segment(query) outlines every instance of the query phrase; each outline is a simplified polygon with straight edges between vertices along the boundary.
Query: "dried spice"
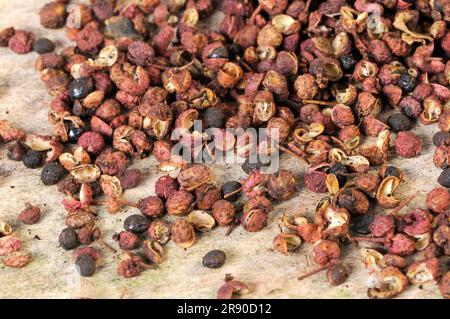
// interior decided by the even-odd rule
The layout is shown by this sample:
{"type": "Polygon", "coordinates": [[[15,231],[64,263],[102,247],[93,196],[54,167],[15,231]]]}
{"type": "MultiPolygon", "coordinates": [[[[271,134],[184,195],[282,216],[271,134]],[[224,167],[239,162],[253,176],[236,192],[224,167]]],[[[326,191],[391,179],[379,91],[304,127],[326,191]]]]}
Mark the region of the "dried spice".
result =
{"type": "Polygon", "coordinates": [[[25,209],[20,213],[17,220],[25,224],[30,225],[38,223],[41,217],[41,211],[39,207],[34,206],[29,203],[26,203],[26,209],[25,209]]]}
{"type": "Polygon", "coordinates": [[[204,267],[215,269],[219,268],[223,266],[226,260],[226,253],[221,250],[213,250],[209,252],[203,257],[203,259],[202,263],[204,267]]]}

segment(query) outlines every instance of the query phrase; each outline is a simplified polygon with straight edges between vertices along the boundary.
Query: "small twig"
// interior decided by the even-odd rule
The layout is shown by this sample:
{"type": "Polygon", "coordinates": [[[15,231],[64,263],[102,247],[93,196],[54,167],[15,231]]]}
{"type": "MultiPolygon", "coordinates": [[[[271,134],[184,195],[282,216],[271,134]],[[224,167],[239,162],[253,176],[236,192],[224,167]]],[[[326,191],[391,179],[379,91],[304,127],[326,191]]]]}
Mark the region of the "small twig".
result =
{"type": "Polygon", "coordinates": [[[338,102],[326,101],[312,100],[306,99],[301,101],[305,104],[314,104],[319,105],[335,107],[334,106],[339,103],[338,102]]]}
{"type": "Polygon", "coordinates": [[[309,164],[306,159],[305,159],[288,149],[281,145],[278,145],[279,149],[284,152],[304,162],[308,164],[309,164]]]}
{"type": "Polygon", "coordinates": [[[234,220],[232,224],[229,225],[225,234],[225,236],[229,236],[233,231],[233,230],[237,228],[240,223],[239,224],[239,220],[235,219],[237,220],[234,220]]]}
{"type": "Polygon", "coordinates": [[[316,274],[328,268],[331,264],[327,264],[327,265],[322,266],[306,273],[302,275],[297,278],[298,280],[302,280],[306,278],[316,274]]]}
{"type": "Polygon", "coordinates": [[[417,195],[418,194],[414,194],[405,199],[401,201],[397,207],[387,214],[388,215],[395,215],[402,209],[412,201],[417,195]]]}

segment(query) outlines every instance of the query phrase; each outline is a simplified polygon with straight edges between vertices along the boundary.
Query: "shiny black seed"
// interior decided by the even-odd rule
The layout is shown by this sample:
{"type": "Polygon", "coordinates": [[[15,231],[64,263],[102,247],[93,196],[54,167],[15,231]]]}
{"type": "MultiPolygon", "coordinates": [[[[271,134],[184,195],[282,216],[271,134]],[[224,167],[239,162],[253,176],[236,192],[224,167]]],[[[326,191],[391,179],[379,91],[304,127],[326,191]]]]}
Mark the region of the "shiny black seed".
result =
{"type": "Polygon", "coordinates": [[[124,222],[124,226],[125,230],[135,233],[142,233],[146,231],[149,226],[149,222],[147,218],[145,217],[146,216],[134,214],[136,215],[131,215],[126,218],[124,222]]]}
{"type": "Polygon", "coordinates": [[[206,109],[203,115],[203,123],[204,128],[211,128],[209,127],[216,128],[223,128],[225,116],[222,110],[218,108],[209,108],[207,109],[206,109]]]}
{"type": "Polygon", "coordinates": [[[242,56],[243,54],[243,50],[241,46],[235,43],[232,43],[228,48],[230,59],[235,59],[237,55],[238,56],[242,56]]]}
{"type": "Polygon", "coordinates": [[[93,276],[96,271],[96,263],[94,259],[89,255],[81,255],[79,256],[78,256],[75,262],[76,268],[82,277],[89,277],[93,276]]]}
{"type": "Polygon", "coordinates": [[[53,163],[46,164],[41,172],[41,181],[42,181],[44,185],[52,185],[56,184],[62,179],[65,174],[65,170],[63,166],[57,162],[53,162],[53,163]]]}
{"type": "Polygon", "coordinates": [[[408,92],[412,92],[415,88],[416,81],[415,78],[408,73],[403,73],[400,77],[398,81],[398,85],[405,91],[408,92]]]}
{"type": "Polygon", "coordinates": [[[219,47],[213,50],[208,56],[209,59],[213,59],[218,58],[227,59],[229,56],[228,51],[225,47],[221,46],[223,47],[219,47]]]}
{"type": "Polygon", "coordinates": [[[68,141],[71,143],[76,144],[77,142],[79,137],[84,133],[84,129],[82,127],[78,127],[71,125],[68,130],[68,141]]]}
{"type": "Polygon", "coordinates": [[[450,188],[450,168],[446,168],[446,169],[442,171],[438,179],[438,183],[443,186],[449,188],[450,188]]]}
{"type": "Polygon", "coordinates": [[[373,221],[375,217],[376,216],[372,213],[367,213],[360,216],[355,216],[350,219],[352,220],[351,229],[352,231],[357,233],[366,235],[371,233],[370,228],[369,228],[373,221]]]}
{"type": "Polygon", "coordinates": [[[353,71],[357,63],[356,59],[354,58],[352,54],[347,54],[349,55],[344,55],[340,57],[340,61],[342,65],[342,68],[346,71],[353,71]]]}
{"type": "Polygon", "coordinates": [[[74,249],[79,246],[79,242],[77,233],[73,229],[69,228],[66,228],[61,231],[59,238],[59,243],[62,248],[66,250],[70,250],[74,249]]]}
{"type": "Polygon", "coordinates": [[[435,134],[434,135],[432,139],[435,146],[438,147],[445,144],[446,145],[450,145],[450,132],[449,132],[440,131],[435,134]]]}
{"type": "Polygon", "coordinates": [[[81,99],[93,92],[95,87],[92,78],[82,77],[83,78],[76,79],[69,85],[68,92],[70,98],[74,100],[79,99],[81,99]]]}
{"type": "Polygon", "coordinates": [[[229,201],[234,202],[238,200],[240,198],[241,194],[242,187],[241,183],[240,183],[236,181],[229,181],[223,185],[221,190],[222,196],[223,198],[228,200],[229,201]]]}
{"type": "Polygon", "coordinates": [[[219,268],[223,266],[226,260],[226,253],[220,250],[213,250],[209,252],[203,257],[203,265],[208,268],[212,268],[215,269],[219,268]]]}
{"type": "Polygon", "coordinates": [[[270,163],[262,163],[259,158],[255,159],[251,157],[250,156],[241,166],[242,170],[247,174],[250,174],[253,170],[260,169],[264,167],[266,167],[270,165],[270,163]]]}
{"type": "Polygon", "coordinates": [[[55,44],[50,40],[46,38],[39,38],[34,44],[33,46],[33,50],[39,54],[49,53],[53,52],[55,48],[55,44]]]}
{"type": "Polygon", "coordinates": [[[395,113],[388,117],[387,124],[391,127],[392,131],[396,133],[400,131],[407,131],[411,129],[411,121],[408,116],[402,113],[395,113]]]}
{"type": "Polygon", "coordinates": [[[333,174],[335,175],[338,181],[340,187],[342,187],[346,184],[347,178],[345,174],[348,173],[346,166],[340,163],[336,163],[332,165],[331,165],[329,169],[328,173],[333,174]]]}
{"type": "Polygon", "coordinates": [[[42,152],[34,151],[35,150],[30,150],[24,155],[23,159],[23,163],[27,168],[34,169],[39,167],[42,166],[44,161],[44,157],[42,152]]]}

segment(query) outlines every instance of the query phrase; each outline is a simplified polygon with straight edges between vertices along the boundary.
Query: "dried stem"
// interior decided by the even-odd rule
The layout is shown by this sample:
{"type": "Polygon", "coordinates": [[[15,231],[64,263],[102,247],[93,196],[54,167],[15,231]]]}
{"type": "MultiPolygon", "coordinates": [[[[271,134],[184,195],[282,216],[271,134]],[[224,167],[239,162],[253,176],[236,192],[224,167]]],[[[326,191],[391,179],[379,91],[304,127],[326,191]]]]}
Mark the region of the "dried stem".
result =
{"type": "Polygon", "coordinates": [[[334,106],[339,103],[335,101],[334,102],[330,101],[326,101],[312,100],[306,99],[301,101],[305,104],[314,104],[326,106],[334,107],[334,106]]]}
{"type": "Polygon", "coordinates": [[[402,209],[412,201],[417,195],[418,194],[414,194],[405,199],[401,201],[397,207],[387,214],[388,215],[395,215],[402,209]]]}
{"type": "Polygon", "coordinates": [[[280,150],[300,160],[308,164],[307,160],[295,153],[281,145],[278,146],[280,150]]]}
{"type": "Polygon", "coordinates": [[[302,280],[318,273],[326,269],[331,265],[329,264],[322,266],[306,273],[302,275],[297,278],[298,280],[302,280]]]}

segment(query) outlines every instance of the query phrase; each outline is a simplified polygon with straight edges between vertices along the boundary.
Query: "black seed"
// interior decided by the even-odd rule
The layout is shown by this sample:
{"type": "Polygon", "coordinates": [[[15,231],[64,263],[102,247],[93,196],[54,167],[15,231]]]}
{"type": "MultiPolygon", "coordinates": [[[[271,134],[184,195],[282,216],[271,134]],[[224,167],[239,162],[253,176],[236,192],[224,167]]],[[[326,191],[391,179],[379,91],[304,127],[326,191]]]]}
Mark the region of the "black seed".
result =
{"type": "Polygon", "coordinates": [[[357,63],[356,59],[354,58],[352,54],[347,54],[349,55],[344,55],[340,57],[340,61],[342,65],[342,68],[346,71],[353,71],[357,63]]]}
{"type": "Polygon", "coordinates": [[[401,171],[401,170],[394,166],[387,166],[384,172],[384,176],[382,176],[383,179],[387,177],[394,176],[400,178],[402,174],[401,171]]]}
{"type": "Polygon", "coordinates": [[[53,52],[55,48],[55,44],[50,40],[46,38],[39,38],[34,44],[33,46],[33,50],[39,54],[49,53],[53,52]]]}
{"type": "Polygon", "coordinates": [[[145,217],[146,216],[134,214],[136,215],[131,215],[126,218],[124,222],[124,226],[125,230],[135,233],[142,233],[146,231],[149,226],[149,222],[147,218],[145,217]]]}
{"type": "Polygon", "coordinates": [[[259,157],[255,160],[254,158],[250,157],[241,165],[242,170],[247,174],[249,174],[254,170],[269,166],[271,164],[269,163],[262,163],[259,158],[259,157]]]}
{"type": "Polygon", "coordinates": [[[440,131],[435,134],[434,135],[432,141],[433,139],[433,144],[437,147],[438,147],[445,144],[448,145],[450,145],[450,132],[449,132],[440,131]]]}
{"type": "Polygon", "coordinates": [[[73,229],[69,228],[66,228],[61,231],[59,238],[59,243],[62,248],[66,250],[71,250],[79,246],[79,242],[77,233],[73,229]]]}
{"type": "Polygon", "coordinates": [[[218,108],[210,108],[206,109],[203,115],[203,127],[206,128],[212,127],[215,128],[222,128],[224,123],[225,116],[222,110],[218,108]]]}
{"type": "Polygon", "coordinates": [[[94,82],[92,78],[82,77],[83,78],[76,79],[69,85],[68,92],[70,98],[74,100],[83,98],[90,94],[94,89],[94,82]]]}
{"type": "Polygon", "coordinates": [[[330,284],[334,286],[337,286],[343,283],[344,283],[348,276],[348,270],[343,264],[339,263],[332,265],[328,268],[327,273],[327,279],[330,284]]]}
{"type": "Polygon", "coordinates": [[[226,59],[229,57],[228,50],[223,46],[222,46],[213,50],[208,56],[209,59],[213,59],[218,58],[226,59]]]}
{"type": "Polygon", "coordinates": [[[41,173],[41,181],[42,181],[44,185],[53,185],[58,183],[62,178],[65,174],[65,170],[63,166],[57,162],[53,162],[45,165],[41,173]]]}
{"type": "Polygon", "coordinates": [[[375,215],[371,213],[367,213],[360,216],[355,216],[351,218],[352,221],[351,230],[360,234],[362,234],[366,235],[371,233],[370,228],[369,228],[373,221],[375,217],[375,215]]]}
{"type": "Polygon", "coordinates": [[[242,187],[241,183],[240,183],[236,181],[229,181],[223,185],[221,191],[223,199],[224,198],[228,200],[229,201],[234,202],[238,200],[240,198],[241,194],[242,187]]]}
{"type": "Polygon", "coordinates": [[[81,255],[76,259],[75,263],[77,271],[79,272],[81,276],[86,277],[91,277],[96,271],[96,264],[94,259],[89,255],[81,255]]]}
{"type": "Polygon", "coordinates": [[[84,129],[82,127],[78,127],[71,125],[68,130],[68,138],[70,143],[76,144],[78,140],[79,137],[84,133],[84,129]]]}
{"type": "Polygon", "coordinates": [[[408,92],[412,92],[415,88],[416,79],[408,73],[403,73],[400,77],[398,81],[398,85],[405,91],[408,92]]]}
{"type": "Polygon", "coordinates": [[[438,179],[438,183],[443,186],[449,188],[450,188],[450,168],[446,168],[446,169],[442,171],[438,179]]]}
{"type": "Polygon", "coordinates": [[[209,252],[203,257],[203,265],[208,268],[212,268],[215,269],[219,268],[223,266],[226,260],[226,253],[220,250],[213,250],[209,252]]]}
{"type": "Polygon", "coordinates": [[[228,46],[228,50],[230,58],[230,59],[234,60],[236,57],[237,56],[242,56],[243,54],[243,50],[241,46],[235,43],[232,44],[228,46]]]}
{"type": "Polygon", "coordinates": [[[345,165],[344,165],[340,163],[336,163],[336,164],[331,165],[328,172],[335,175],[338,181],[340,187],[343,187],[346,183],[347,179],[345,175],[348,171],[345,165]]]}
{"type": "Polygon", "coordinates": [[[396,133],[400,131],[407,131],[411,129],[411,121],[408,116],[402,113],[395,113],[388,117],[387,124],[391,127],[392,131],[396,133]]]}
{"type": "Polygon", "coordinates": [[[39,167],[43,165],[44,159],[43,153],[37,151],[29,150],[25,155],[23,158],[23,162],[26,167],[32,169],[38,168],[39,167]]]}

